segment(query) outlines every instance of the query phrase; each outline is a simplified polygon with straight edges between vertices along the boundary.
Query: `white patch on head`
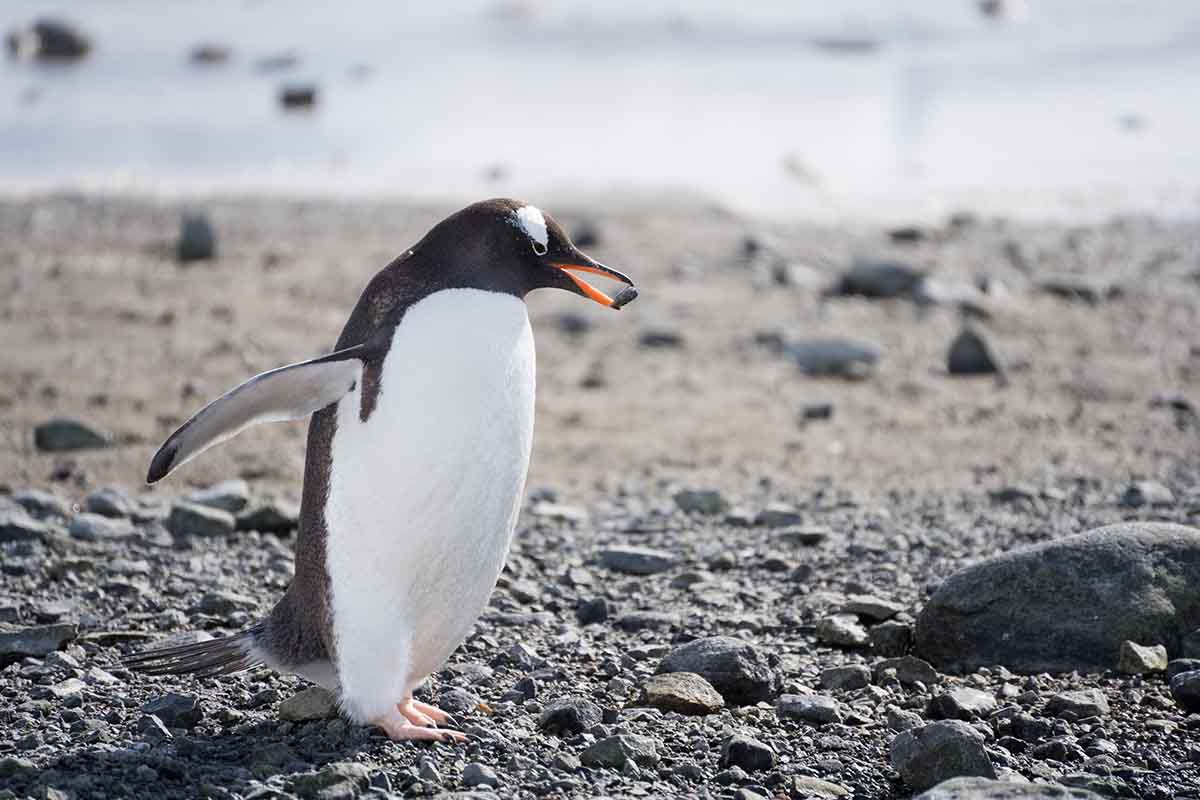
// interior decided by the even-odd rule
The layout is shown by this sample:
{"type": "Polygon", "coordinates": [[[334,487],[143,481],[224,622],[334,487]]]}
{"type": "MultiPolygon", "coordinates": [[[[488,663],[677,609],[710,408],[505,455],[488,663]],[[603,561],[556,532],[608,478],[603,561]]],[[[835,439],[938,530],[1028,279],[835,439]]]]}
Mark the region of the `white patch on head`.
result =
{"type": "Polygon", "coordinates": [[[548,247],[548,233],[543,213],[536,206],[526,205],[516,210],[515,214],[518,227],[534,242],[534,250],[540,255],[545,253],[548,247]]]}

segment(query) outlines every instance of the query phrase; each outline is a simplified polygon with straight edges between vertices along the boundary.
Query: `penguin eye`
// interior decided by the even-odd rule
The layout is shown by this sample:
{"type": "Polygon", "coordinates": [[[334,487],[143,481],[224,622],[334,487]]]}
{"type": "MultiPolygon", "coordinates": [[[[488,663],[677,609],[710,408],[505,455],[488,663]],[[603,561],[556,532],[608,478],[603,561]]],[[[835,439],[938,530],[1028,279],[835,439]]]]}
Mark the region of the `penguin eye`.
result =
{"type": "Polygon", "coordinates": [[[536,255],[543,256],[548,252],[549,236],[544,216],[538,208],[529,205],[525,205],[515,211],[513,220],[518,228],[529,238],[536,255]]]}
{"type": "Polygon", "coordinates": [[[533,240],[532,247],[536,255],[542,256],[548,252],[548,246],[533,240]]]}

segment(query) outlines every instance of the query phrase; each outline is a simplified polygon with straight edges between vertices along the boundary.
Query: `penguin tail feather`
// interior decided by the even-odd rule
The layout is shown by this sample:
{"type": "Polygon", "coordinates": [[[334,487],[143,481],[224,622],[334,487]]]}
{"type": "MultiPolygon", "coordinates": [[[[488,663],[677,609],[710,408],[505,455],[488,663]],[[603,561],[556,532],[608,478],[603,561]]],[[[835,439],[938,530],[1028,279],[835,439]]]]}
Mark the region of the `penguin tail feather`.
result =
{"type": "Polygon", "coordinates": [[[166,675],[193,674],[200,678],[231,674],[247,670],[264,663],[255,642],[257,626],[232,636],[184,645],[146,650],[124,658],[122,664],[129,669],[149,675],[166,675]]]}

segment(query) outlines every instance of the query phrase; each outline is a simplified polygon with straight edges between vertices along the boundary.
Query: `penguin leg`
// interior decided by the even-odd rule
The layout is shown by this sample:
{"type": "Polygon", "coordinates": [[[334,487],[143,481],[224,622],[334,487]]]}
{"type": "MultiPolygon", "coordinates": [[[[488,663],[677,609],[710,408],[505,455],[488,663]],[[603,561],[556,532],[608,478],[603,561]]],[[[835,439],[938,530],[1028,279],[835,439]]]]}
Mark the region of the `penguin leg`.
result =
{"type": "MultiPolygon", "coordinates": [[[[413,725],[426,728],[435,728],[440,724],[450,722],[454,725],[455,721],[451,715],[434,706],[414,700],[411,695],[396,705],[397,711],[413,725]]],[[[458,731],[449,729],[441,729],[443,733],[448,734],[457,741],[462,741],[466,739],[465,735],[458,731]]]]}

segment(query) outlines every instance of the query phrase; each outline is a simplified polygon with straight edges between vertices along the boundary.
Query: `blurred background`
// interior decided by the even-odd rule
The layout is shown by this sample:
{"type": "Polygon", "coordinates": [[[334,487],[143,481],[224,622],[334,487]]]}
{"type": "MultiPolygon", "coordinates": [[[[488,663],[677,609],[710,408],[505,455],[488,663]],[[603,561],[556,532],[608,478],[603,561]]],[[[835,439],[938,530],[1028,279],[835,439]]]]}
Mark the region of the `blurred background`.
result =
{"type": "Polygon", "coordinates": [[[1098,219],[1129,210],[1171,217],[1194,215],[1199,205],[1200,4],[1165,0],[1043,0],[1028,4],[997,0],[851,0],[839,3],[693,1],[689,2],[477,0],[416,4],[366,0],[213,0],[201,4],[179,0],[6,0],[0,8],[0,31],[13,32],[0,73],[0,189],[9,193],[63,188],[188,194],[233,191],[420,197],[449,202],[493,194],[525,196],[622,192],[699,194],[754,215],[825,220],[934,218],[961,208],[1041,219],[1098,219]],[[51,52],[27,28],[38,19],[57,20],[85,39],[87,52],[51,52]]]}

